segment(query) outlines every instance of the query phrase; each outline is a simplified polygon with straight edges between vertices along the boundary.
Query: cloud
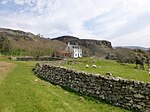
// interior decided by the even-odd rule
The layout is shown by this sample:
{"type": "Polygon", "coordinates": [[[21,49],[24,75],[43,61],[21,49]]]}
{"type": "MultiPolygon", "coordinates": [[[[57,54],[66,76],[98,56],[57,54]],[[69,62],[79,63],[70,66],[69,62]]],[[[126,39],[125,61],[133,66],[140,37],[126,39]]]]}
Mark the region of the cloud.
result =
{"type": "MultiPolygon", "coordinates": [[[[146,35],[148,31],[147,29],[150,24],[149,20],[150,14],[150,10],[149,6],[150,2],[149,0],[110,0],[65,0],[11,0],[2,0],[0,5],[2,6],[0,13],[0,21],[2,21],[0,24],[1,27],[8,27],[16,29],[19,29],[32,32],[37,34],[39,33],[47,37],[55,37],[63,35],[72,35],[77,36],[81,38],[85,38],[104,39],[109,40],[113,42],[117,45],[118,40],[124,39],[125,40],[132,38],[137,38],[136,41],[140,40],[143,42],[138,44],[142,46],[147,46],[148,41],[150,46],[150,39],[141,33],[146,33],[146,35]],[[149,40],[139,39],[143,37],[143,36],[149,40]],[[130,37],[135,35],[138,34],[138,37],[130,37]],[[7,8],[4,6],[10,6],[7,8]]],[[[131,44],[131,43],[126,41],[126,44],[131,44]]]]}
{"type": "Polygon", "coordinates": [[[134,33],[139,32],[145,28],[150,25],[150,20],[149,22],[150,18],[150,13],[146,13],[138,16],[136,16],[138,17],[132,20],[128,21],[128,23],[123,25],[115,32],[112,32],[114,33],[110,36],[116,37],[117,36],[118,37],[124,35],[128,35],[134,33]]]}
{"type": "Polygon", "coordinates": [[[25,2],[25,0],[14,0],[15,5],[16,4],[23,5],[25,2]]]}
{"type": "Polygon", "coordinates": [[[121,38],[119,37],[113,39],[112,41],[115,46],[124,46],[122,45],[126,46],[128,45],[137,46],[144,45],[142,46],[149,47],[150,45],[150,34],[149,29],[150,31],[150,26],[148,26],[138,32],[131,33],[123,36],[121,38]]]}
{"type": "Polygon", "coordinates": [[[1,3],[2,4],[4,5],[7,4],[8,0],[2,0],[1,3]]]}

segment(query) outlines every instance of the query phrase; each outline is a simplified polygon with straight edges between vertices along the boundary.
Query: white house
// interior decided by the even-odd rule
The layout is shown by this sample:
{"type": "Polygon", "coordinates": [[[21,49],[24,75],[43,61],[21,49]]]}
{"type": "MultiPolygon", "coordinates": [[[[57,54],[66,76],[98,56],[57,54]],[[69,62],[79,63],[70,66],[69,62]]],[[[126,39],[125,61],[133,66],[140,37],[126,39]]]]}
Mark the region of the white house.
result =
{"type": "Polygon", "coordinates": [[[70,42],[69,42],[66,48],[66,50],[70,52],[71,57],[76,58],[78,58],[82,57],[82,50],[78,44],[76,42],[75,46],[74,44],[70,44],[70,42]]]}

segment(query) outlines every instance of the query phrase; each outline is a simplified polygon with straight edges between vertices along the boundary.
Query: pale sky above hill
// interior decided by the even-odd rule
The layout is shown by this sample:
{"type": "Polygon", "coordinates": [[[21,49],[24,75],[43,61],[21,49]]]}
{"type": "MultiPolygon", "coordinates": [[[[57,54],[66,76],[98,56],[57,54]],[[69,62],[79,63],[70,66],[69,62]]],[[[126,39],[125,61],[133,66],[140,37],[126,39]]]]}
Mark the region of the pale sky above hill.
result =
{"type": "Polygon", "coordinates": [[[150,0],[0,0],[0,27],[16,29],[27,31],[37,34],[39,33],[46,37],[52,38],[64,35],[69,35],[76,36],[80,38],[90,39],[107,40],[111,41],[113,46],[137,46],[150,47],[150,0]]]}

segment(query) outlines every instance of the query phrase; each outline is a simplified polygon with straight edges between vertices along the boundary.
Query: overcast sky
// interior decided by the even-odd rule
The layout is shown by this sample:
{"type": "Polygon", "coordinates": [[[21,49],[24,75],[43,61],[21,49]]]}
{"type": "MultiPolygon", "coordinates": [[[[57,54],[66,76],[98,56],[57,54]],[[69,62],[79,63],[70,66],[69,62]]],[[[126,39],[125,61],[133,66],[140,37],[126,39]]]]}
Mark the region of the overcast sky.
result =
{"type": "Polygon", "coordinates": [[[36,34],[40,33],[45,37],[53,38],[64,35],[70,35],[80,37],[78,38],[90,39],[107,40],[111,41],[113,46],[137,46],[150,47],[150,0],[0,0],[0,27],[16,29],[27,31],[36,34]]]}

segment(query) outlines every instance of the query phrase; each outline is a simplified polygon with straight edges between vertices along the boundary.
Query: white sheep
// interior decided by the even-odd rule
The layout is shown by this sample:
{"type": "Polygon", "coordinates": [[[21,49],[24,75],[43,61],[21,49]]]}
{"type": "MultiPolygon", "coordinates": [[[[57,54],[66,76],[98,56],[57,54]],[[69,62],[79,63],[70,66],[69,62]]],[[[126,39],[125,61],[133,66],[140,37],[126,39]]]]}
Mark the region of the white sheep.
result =
{"type": "Polygon", "coordinates": [[[148,73],[150,77],[150,69],[148,69],[148,73]]]}
{"type": "Polygon", "coordinates": [[[106,75],[108,76],[112,76],[112,73],[111,72],[107,72],[106,75]]]}
{"type": "Polygon", "coordinates": [[[97,67],[94,63],[92,66],[93,68],[97,68],[97,67]]]}
{"type": "Polygon", "coordinates": [[[90,65],[86,64],[86,68],[89,68],[89,66],[90,65]]]}

